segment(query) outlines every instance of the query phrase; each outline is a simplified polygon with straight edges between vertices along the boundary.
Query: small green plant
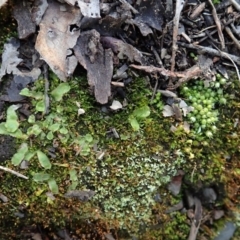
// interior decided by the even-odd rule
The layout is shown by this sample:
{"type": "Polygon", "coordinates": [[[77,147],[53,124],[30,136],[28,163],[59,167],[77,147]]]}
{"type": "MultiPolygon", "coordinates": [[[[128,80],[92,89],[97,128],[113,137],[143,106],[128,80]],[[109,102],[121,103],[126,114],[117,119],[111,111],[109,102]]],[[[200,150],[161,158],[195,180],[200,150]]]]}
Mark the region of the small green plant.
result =
{"type": "Polygon", "coordinates": [[[219,110],[216,107],[217,105],[226,104],[227,101],[223,91],[226,80],[219,75],[217,75],[217,79],[213,82],[207,83],[201,80],[194,81],[194,84],[189,86],[184,86],[181,90],[182,95],[186,100],[194,109],[194,110],[187,114],[188,122],[192,125],[194,133],[200,134],[204,133],[205,137],[212,138],[214,134],[217,130],[216,124],[218,121],[219,110]]]}
{"type": "Polygon", "coordinates": [[[153,107],[157,109],[159,112],[163,110],[164,105],[162,100],[161,97],[161,93],[159,92],[157,92],[153,100],[152,99],[152,103],[151,103],[153,107]]]}
{"type": "Polygon", "coordinates": [[[148,117],[150,114],[150,108],[146,105],[144,105],[144,106],[136,108],[131,115],[130,115],[128,119],[134,131],[138,131],[140,129],[140,125],[141,121],[148,117]]]}

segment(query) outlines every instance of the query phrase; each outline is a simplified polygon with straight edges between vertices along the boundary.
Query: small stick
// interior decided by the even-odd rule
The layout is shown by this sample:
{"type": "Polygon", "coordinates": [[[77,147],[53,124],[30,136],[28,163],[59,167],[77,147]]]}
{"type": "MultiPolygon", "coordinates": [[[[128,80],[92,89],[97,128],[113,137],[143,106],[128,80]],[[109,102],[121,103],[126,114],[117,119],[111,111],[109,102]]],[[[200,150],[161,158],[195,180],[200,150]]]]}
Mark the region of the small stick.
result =
{"type": "Polygon", "coordinates": [[[138,14],[139,12],[133,7],[125,0],[120,0],[120,2],[128,7],[128,9],[131,9],[134,14],[138,14]]]}
{"type": "Polygon", "coordinates": [[[208,0],[208,1],[212,8],[212,14],[214,19],[217,26],[218,33],[221,44],[222,51],[224,48],[225,50],[225,42],[223,34],[221,29],[222,29],[220,20],[219,19],[215,8],[211,0],[208,0]]]}
{"type": "Polygon", "coordinates": [[[178,30],[179,28],[179,23],[181,12],[183,8],[185,1],[186,0],[177,0],[176,3],[176,7],[175,14],[173,22],[173,37],[172,50],[171,67],[171,72],[174,72],[175,66],[175,61],[176,53],[178,48],[177,43],[178,30]]]}
{"type": "Polygon", "coordinates": [[[12,173],[12,174],[25,179],[28,179],[28,177],[26,177],[26,176],[19,173],[11,169],[1,166],[0,165],[0,169],[7,172],[12,173]]]}
{"type": "Polygon", "coordinates": [[[219,50],[213,49],[209,47],[205,47],[197,45],[182,43],[183,42],[178,42],[178,45],[188,48],[200,51],[202,53],[208,54],[214,56],[222,57],[226,59],[229,59],[229,57],[238,65],[240,66],[240,57],[230,54],[228,54],[225,52],[219,50]]]}
{"type": "Polygon", "coordinates": [[[238,38],[237,40],[231,31],[229,27],[225,27],[225,29],[230,38],[232,39],[238,49],[240,50],[240,44],[238,40],[238,38]]]}
{"type": "Polygon", "coordinates": [[[230,0],[230,2],[234,7],[236,10],[240,12],[240,6],[237,1],[233,0],[230,0]]]}

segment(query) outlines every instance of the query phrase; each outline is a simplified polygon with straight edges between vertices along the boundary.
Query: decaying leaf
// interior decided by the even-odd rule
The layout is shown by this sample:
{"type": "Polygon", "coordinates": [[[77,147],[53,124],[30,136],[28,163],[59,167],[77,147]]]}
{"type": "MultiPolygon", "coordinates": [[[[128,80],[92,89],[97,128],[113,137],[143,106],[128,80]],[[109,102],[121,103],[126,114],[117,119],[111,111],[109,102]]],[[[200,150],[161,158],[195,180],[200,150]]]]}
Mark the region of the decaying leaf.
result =
{"type": "Polygon", "coordinates": [[[88,31],[82,33],[78,39],[77,43],[74,47],[74,53],[77,58],[79,62],[87,71],[88,82],[91,87],[94,87],[95,98],[99,103],[104,104],[108,102],[108,98],[111,93],[111,81],[113,73],[112,49],[104,50],[100,41],[100,34],[96,30],[92,30],[88,31]]]}
{"type": "Polygon", "coordinates": [[[161,31],[162,29],[163,18],[163,14],[165,10],[162,5],[161,2],[162,1],[149,0],[147,1],[140,1],[140,4],[138,8],[139,10],[139,15],[134,19],[137,21],[142,22],[155,29],[161,31]]]}
{"type": "Polygon", "coordinates": [[[180,108],[175,104],[174,105],[173,103],[172,108],[174,112],[175,119],[179,121],[182,121],[182,112],[180,108]]]}
{"type": "Polygon", "coordinates": [[[131,62],[135,61],[141,63],[142,61],[142,55],[140,51],[139,51],[131,45],[123,42],[124,41],[111,37],[101,37],[101,43],[103,44],[104,48],[111,48],[113,52],[118,54],[118,56],[120,59],[124,59],[124,57],[127,57],[131,62]]]}
{"type": "Polygon", "coordinates": [[[190,124],[188,122],[184,121],[183,124],[183,128],[186,133],[189,133],[190,131],[190,124]]]}
{"type": "Polygon", "coordinates": [[[12,38],[5,44],[4,45],[4,51],[2,55],[2,63],[0,71],[0,83],[2,78],[2,77],[7,74],[11,74],[23,77],[30,77],[34,80],[38,79],[38,78],[41,73],[40,69],[38,68],[33,68],[31,71],[27,72],[22,72],[16,67],[24,60],[18,57],[19,55],[18,49],[20,46],[20,41],[14,38],[12,38]]]}
{"type": "Polygon", "coordinates": [[[182,170],[178,170],[177,175],[172,177],[171,181],[168,186],[168,190],[175,196],[178,195],[181,189],[182,181],[183,175],[184,177],[184,172],[182,170]]]}
{"type": "Polygon", "coordinates": [[[80,31],[75,31],[71,29],[71,25],[78,25],[81,17],[80,10],[67,4],[61,4],[56,1],[52,1],[54,2],[49,2],[49,5],[40,24],[40,30],[36,42],[35,48],[39,52],[41,56],[48,64],[52,70],[61,80],[65,81],[67,77],[71,75],[75,69],[73,69],[67,65],[72,64],[76,67],[77,63],[76,58],[72,58],[70,62],[68,58],[68,49],[72,49],[75,45],[77,41],[78,36],[80,35],[80,31]]]}
{"type": "Polygon", "coordinates": [[[95,192],[91,190],[87,191],[84,191],[75,190],[67,192],[64,196],[67,198],[76,198],[81,201],[85,202],[91,199],[95,194],[95,192]]]}
{"type": "Polygon", "coordinates": [[[32,18],[37,26],[38,24],[39,26],[39,22],[40,23],[45,12],[48,6],[48,4],[47,0],[35,0],[34,3],[34,5],[32,9],[32,18]]]}
{"type": "Polygon", "coordinates": [[[79,8],[80,6],[81,12],[83,15],[84,16],[91,18],[99,18],[100,16],[100,7],[99,0],[91,0],[87,1],[79,0],[77,1],[78,3],[79,8]]]}
{"type": "Polygon", "coordinates": [[[18,24],[18,33],[19,39],[24,39],[31,35],[31,34],[35,33],[36,29],[36,24],[33,22],[30,10],[30,4],[24,1],[17,1],[14,5],[14,9],[13,14],[14,12],[14,18],[17,20],[18,24]]]}

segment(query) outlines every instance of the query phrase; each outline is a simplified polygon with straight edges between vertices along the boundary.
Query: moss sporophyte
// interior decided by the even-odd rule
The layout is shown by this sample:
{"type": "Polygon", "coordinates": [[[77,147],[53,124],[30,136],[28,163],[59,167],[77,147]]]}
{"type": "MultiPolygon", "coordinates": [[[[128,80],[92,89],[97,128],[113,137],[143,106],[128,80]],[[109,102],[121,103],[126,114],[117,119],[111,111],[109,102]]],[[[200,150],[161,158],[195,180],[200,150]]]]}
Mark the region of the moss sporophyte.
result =
{"type": "MultiPolygon", "coordinates": [[[[30,88],[22,90],[22,94],[28,97],[31,103],[30,108],[31,114],[25,119],[19,117],[17,105],[11,105],[7,111],[6,119],[0,125],[1,134],[14,136],[18,139],[19,147],[11,162],[6,162],[6,166],[17,170],[23,160],[29,162],[29,168],[20,171],[31,178],[30,182],[18,181],[14,176],[7,174],[1,180],[4,194],[13,200],[11,208],[1,205],[1,220],[6,216],[13,214],[12,207],[18,208],[20,204],[26,204],[29,215],[28,222],[38,222],[45,227],[54,226],[62,227],[70,221],[80,221],[86,219],[92,219],[108,223],[108,228],[118,228],[125,229],[133,235],[139,234],[139,227],[146,226],[146,236],[152,236],[161,240],[165,235],[169,239],[175,239],[171,233],[177,228],[179,239],[186,239],[187,234],[186,221],[186,216],[180,213],[170,215],[165,213],[165,208],[172,197],[163,187],[180,168],[186,172],[186,178],[194,182],[201,180],[206,182],[217,181],[224,171],[226,164],[224,156],[229,155],[234,156],[237,152],[239,140],[231,137],[233,133],[239,134],[239,129],[233,129],[233,119],[228,117],[229,114],[238,114],[240,107],[233,98],[220,105],[220,98],[228,99],[228,91],[225,87],[226,81],[219,77],[215,83],[206,88],[203,81],[195,81],[183,87],[180,92],[188,104],[194,106],[194,111],[187,115],[186,119],[193,126],[189,134],[181,130],[174,133],[169,130],[174,119],[162,117],[162,111],[163,101],[159,93],[150,105],[151,93],[146,86],[145,78],[136,78],[127,90],[128,98],[128,105],[120,111],[105,113],[95,102],[88,90],[86,78],[73,77],[68,83],[61,83],[54,74],[51,74],[51,83],[49,94],[51,101],[49,114],[44,116],[44,80],[40,79],[30,88]],[[67,199],[62,197],[68,190],[90,190],[95,192],[94,198],[87,202],[82,202],[72,199],[67,199]],[[158,224],[158,218],[163,219],[163,227],[158,231],[148,230],[148,226],[158,224]],[[121,137],[115,138],[107,133],[114,127],[121,137]],[[159,192],[163,201],[160,205],[153,199],[159,192]],[[79,105],[85,113],[78,115],[79,105]],[[218,120],[224,118],[224,122],[218,120]]],[[[227,173],[224,180],[227,181],[227,173]]]]}

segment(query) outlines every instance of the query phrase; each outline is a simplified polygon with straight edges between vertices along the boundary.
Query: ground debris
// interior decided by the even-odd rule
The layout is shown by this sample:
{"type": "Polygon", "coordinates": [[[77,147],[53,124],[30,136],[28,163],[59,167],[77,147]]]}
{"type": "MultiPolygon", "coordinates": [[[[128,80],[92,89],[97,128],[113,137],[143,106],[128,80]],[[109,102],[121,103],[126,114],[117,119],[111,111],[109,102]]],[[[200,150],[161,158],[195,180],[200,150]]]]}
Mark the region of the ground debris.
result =
{"type": "Polygon", "coordinates": [[[91,30],[82,33],[80,37],[78,38],[77,43],[74,48],[74,53],[76,57],[79,62],[87,71],[88,82],[91,87],[94,87],[94,91],[96,99],[99,103],[104,104],[108,102],[108,98],[111,93],[111,81],[113,73],[112,49],[104,49],[100,41],[100,34],[95,30],[91,30]]]}
{"type": "Polygon", "coordinates": [[[66,198],[76,198],[81,201],[85,202],[91,199],[95,194],[95,192],[91,190],[87,191],[72,190],[72,191],[67,192],[65,195],[66,198]]]}

